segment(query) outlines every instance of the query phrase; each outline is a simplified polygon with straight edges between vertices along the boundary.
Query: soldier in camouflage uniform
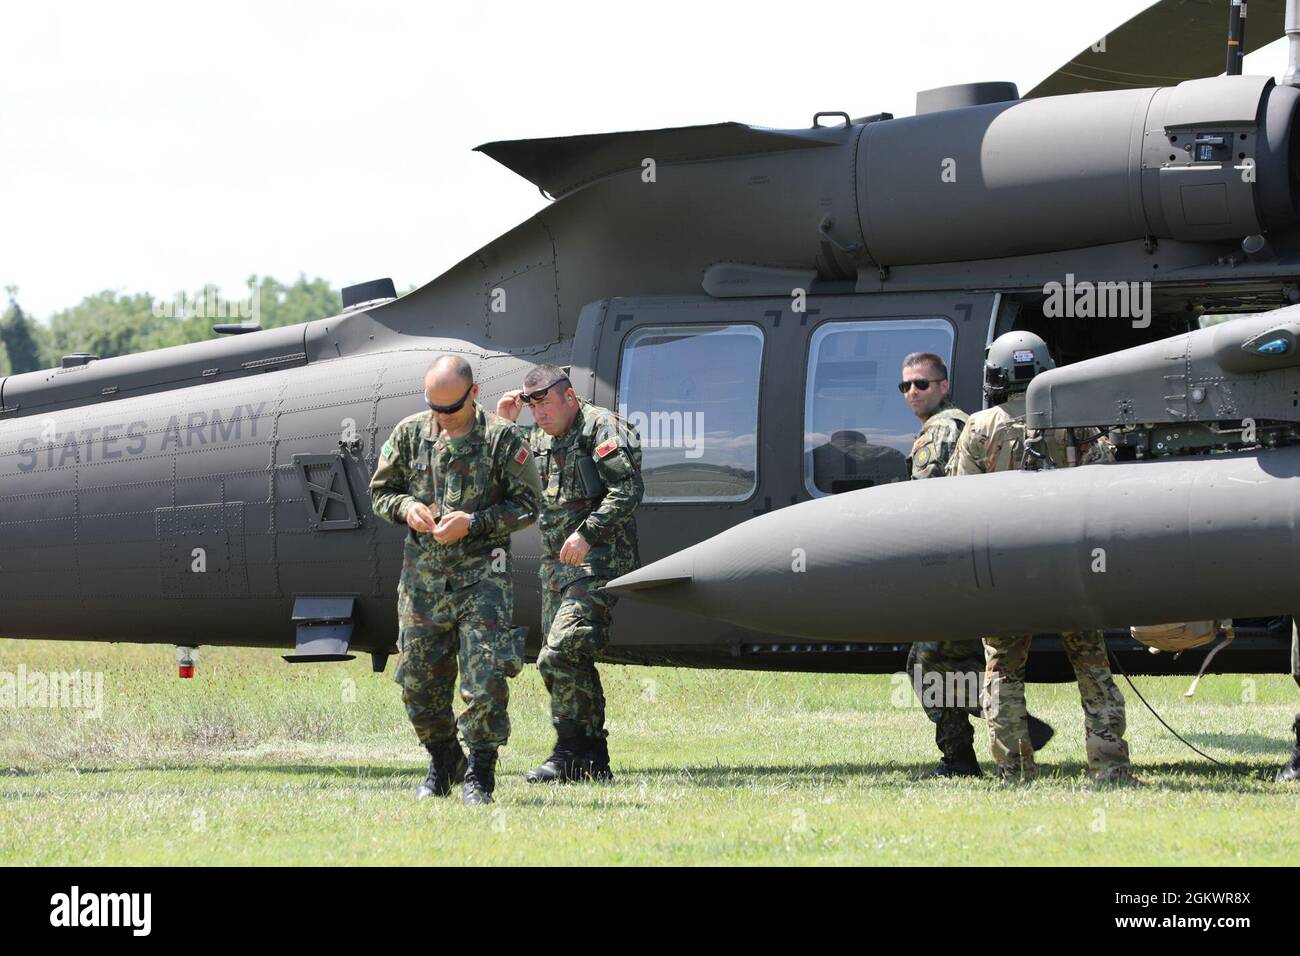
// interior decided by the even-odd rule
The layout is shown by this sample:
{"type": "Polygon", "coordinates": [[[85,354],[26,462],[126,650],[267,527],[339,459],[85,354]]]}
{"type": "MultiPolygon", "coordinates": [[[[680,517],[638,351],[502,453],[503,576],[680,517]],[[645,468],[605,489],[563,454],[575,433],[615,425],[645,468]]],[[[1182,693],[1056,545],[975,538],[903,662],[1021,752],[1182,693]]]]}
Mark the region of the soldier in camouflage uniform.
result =
{"type": "MultiPolygon", "coordinates": [[[[1028,332],[1010,332],[991,344],[985,370],[985,389],[990,401],[1003,403],[972,415],[958,442],[955,475],[981,474],[1022,468],[1027,453],[1043,456],[1056,468],[1114,460],[1114,449],[1103,436],[1079,434],[1082,430],[1056,430],[1032,437],[1028,453],[1024,418],[1024,391],[1035,374],[1055,366],[1042,339],[1028,332]]],[[[1078,683],[1084,715],[1086,747],[1090,774],[1100,783],[1134,783],[1125,739],[1125,703],[1111,673],[1104,638],[1100,631],[1062,633],[1061,638],[1078,683]]],[[[1031,636],[986,638],[985,714],[989,729],[993,756],[1003,781],[1030,781],[1038,776],[1026,720],[1024,683],[1031,636]]]]}
{"type": "Polygon", "coordinates": [[[463,777],[465,804],[492,803],[497,751],[509,738],[507,679],[522,669],[522,630],[512,627],[513,599],[509,557],[510,535],[535,521],[540,505],[541,482],[530,450],[516,426],[478,407],[471,366],[461,357],[447,355],[434,362],[425,379],[425,399],[431,410],[403,418],[383,447],[370,487],[373,512],[385,521],[408,526],[398,596],[400,662],[394,675],[415,732],[432,757],[428,775],[417,796],[444,795],[463,777]],[[453,720],[452,691],[459,667],[460,695],[466,706],[458,721],[453,720]],[[470,751],[468,762],[456,739],[457,727],[470,751]]]}
{"type": "MultiPolygon", "coordinates": [[[[930,775],[936,777],[982,776],[974,748],[974,730],[968,717],[982,715],[978,697],[985,665],[983,644],[978,640],[912,642],[908,652],[907,671],[919,700],[935,728],[935,739],[942,759],[930,775]],[[949,688],[954,690],[959,698],[966,692],[970,699],[946,700],[949,688]],[[942,697],[936,701],[933,689],[939,688],[942,697]]],[[[947,365],[937,353],[911,353],[904,360],[899,386],[910,408],[922,423],[908,460],[912,480],[947,476],[960,434],[969,416],[950,400],[947,365]]],[[[1030,734],[1036,749],[1043,747],[1053,732],[1050,726],[1030,715],[1030,734]]]]}
{"type": "MultiPolygon", "coordinates": [[[[1295,736],[1295,742],[1292,755],[1287,765],[1278,772],[1277,778],[1279,782],[1291,782],[1300,781],[1300,714],[1296,714],[1293,724],[1293,732],[1295,736]]],[[[1296,683],[1300,686],[1300,630],[1297,626],[1296,619],[1293,617],[1293,629],[1291,649],[1291,673],[1296,683]]]]}
{"type": "Polygon", "coordinates": [[[537,663],[551,698],[552,721],[558,735],[554,751],[544,763],[526,775],[528,782],[561,782],[590,779],[611,780],[605,719],[605,700],[595,659],[609,642],[614,597],[600,590],[609,580],[640,567],[634,512],[643,496],[639,439],[634,429],[610,411],[578,398],[562,368],[541,364],[528,372],[521,390],[507,392],[498,403],[498,415],[515,421],[526,403],[531,408],[536,424],[522,429],[542,470],[544,491],[540,522],[543,544],[541,567],[544,642],[537,663]]]}

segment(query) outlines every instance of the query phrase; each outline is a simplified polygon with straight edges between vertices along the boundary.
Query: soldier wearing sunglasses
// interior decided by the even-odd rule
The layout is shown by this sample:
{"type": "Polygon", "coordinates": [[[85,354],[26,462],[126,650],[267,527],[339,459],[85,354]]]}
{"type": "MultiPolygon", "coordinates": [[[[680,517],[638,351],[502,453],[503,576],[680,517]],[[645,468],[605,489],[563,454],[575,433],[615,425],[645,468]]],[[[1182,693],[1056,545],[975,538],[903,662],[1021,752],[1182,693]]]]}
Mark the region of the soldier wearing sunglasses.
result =
{"type": "Polygon", "coordinates": [[[541,485],[533,456],[518,428],[479,407],[471,365],[462,357],[445,354],[430,366],[423,385],[427,410],[401,420],[383,447],[370,487],[373,512],[383,520],[408,527],[398,594],[400,664],[394,673],[409,718],[432,760],[417,797],[446,796],[454,783],[463,781],[463,802],[472,805],[492,802],[498,748],[508,742],[508,679],[522,670],[522,630],[513,628],[513,599],[509,552],[511,534],[533,523],[540,509],[541,485]],[[453,720],[452,693],[458,670],[465,710],[453,720]],[[468,761],[457,740],[457,729],[470,751],[468,761]]]}
{"type": "Polygon", "coordinates": [[[508,392],[498,401],[497,414],[515,422],[525,405],[531,409],[536,424],[523,429],[542,471],[544,491],[540,521],[543,543],[541,570],[544,642],[537,663],[551,698],[551,713],[558,740],[549,759],[525,776],[530,783],[612,779],[605,726],[605,701],[595,658],[609,642],[614,598],[600,591],[607,581],[638,568],[639,560],[634,512],[643,496],[639,439],[634,429],[610,411],[578,398],[562,368],[539,364],[526,375],[523,389],[508,392]]]}
{"type": "MultiPolygon", "coordinates": [[[[935,741],[941,753],[941,762],[930,774],[935,777],[982,776],[973,745],[974,730],[969,718],[982,716],[979,694],[984,678],[985,658],[983,645],[979,640],[914,642],[909,649],[907,672],[924,710],[935,727],[935,741]]],[[[949,399],[948,371],[942,358],[934,353],[918,352],[905,357],[899,389],[911,410],[922,423],[909,458],[911,479],[943,477],[953,473],[958,442],[969,416],[949,399]]],[[[1029,714],[1030,734],[1036,748],[1044,746],[1053,733],[1052,727],[1029,714]]]]}

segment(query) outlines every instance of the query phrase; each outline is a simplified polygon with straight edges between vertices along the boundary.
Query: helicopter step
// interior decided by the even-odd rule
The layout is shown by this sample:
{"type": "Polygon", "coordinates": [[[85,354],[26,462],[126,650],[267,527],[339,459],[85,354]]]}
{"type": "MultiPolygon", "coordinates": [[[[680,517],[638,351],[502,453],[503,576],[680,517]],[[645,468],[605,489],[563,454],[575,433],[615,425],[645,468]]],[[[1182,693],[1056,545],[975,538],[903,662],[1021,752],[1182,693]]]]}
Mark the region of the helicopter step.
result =
{"type": "Polygon", "coordinates": [[[282,656],[288,663],[314,663],[352,660],[356,656],[348,653],[355,623],[354,616],[356,597],[343,595],[296,596],[291,619],[296,623],[296,646],[294,654],[282,656]]]}

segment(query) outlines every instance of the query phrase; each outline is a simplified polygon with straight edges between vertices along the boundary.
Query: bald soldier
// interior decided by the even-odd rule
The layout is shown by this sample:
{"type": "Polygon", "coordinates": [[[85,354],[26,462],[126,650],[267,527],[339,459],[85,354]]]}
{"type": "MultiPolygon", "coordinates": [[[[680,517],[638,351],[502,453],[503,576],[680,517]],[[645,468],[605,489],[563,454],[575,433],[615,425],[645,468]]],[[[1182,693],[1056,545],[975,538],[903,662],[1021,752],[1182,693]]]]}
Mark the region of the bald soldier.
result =
{"type": "MultiPolygon", "coordinates": [[[[974,730],[968,717],[982,715],[979,699],[985,665],[983,644],[977,640],[912,642],[909,651],[906,670],[921,704],[935,728],[935,741],[941,753],[940,764],[929,774],[934,777],[982,776],[974,748],[974,730]]],[[[919,351],[905,357],[899,387],[909,407],[922,424],[909,456],[910,477],[914,480],[943,477],[949,473],[960,434],[969,416],[949,399],[948,367],[940,355],[919,351]]],[[[1053,733],[1051,726],[1029,715],[1030,732],[1036,750],[1044,746],[1053,733]]]]}
{"type": "Polygon", "coordinates": [[[541,566],[543,644],[537,664],[551,698],[551,716],[557,739],[551,756],[525,776],[530,784],[612,779],[605,725],[605,699],[595,660],[609,642],[615,598],[601,590],[608,581],[639,567],[635,511],[643,496],[639,439],[634,429],[612,412],[578,398],[563,368],[540,364],[527,372],[522,389],[505,393],[497,405],[498,414],[514,422],[527,404],[537,424],[522,430],[541,464],[544,492],[540,522],[543,546],[541,566]]]}
{"type": "Polygon", "coordinates": [[[424,379],[424,396],[429,409],[400,420],[382,449],[370,487],[373,512],[382,519],[408,528],[398,595],[400,663],[394,674],[408,715],[432,762],[417,797],[444,796],[463,778],[463,802],[469,805],[492,803],[498,749],[509,740],[508,679],[522,670],[522,636],[512,627],[513,599],[509,551],[511,534],[534,523],[540,506],[541,482],[530,450],[517,427],[477,405],[478,388],[470,364],[462,357],[446,354],[433,362],[424,379]],[[452,693],[459,668],[463,713],[453,720],[452,693]],[[470,752],[467,760],[457,740],[458,728],[470,752]]]}
{"type": "MultiPolygon", "coordinates": [[[[1000,337],[991,344],[985,366],[985,393],[990,403],[1001,403],[971,416],[957,444],[955,475],[983,474],[1023,468],[1026,456],[1033,453],[1058,468],[1114,460],[1114,448],[1099,434],[1083,434],[1083,429],[1054,430],[1026,437],[1024,393],[1036,373],[1055,367],[1043,339],[1029,332],[1011,332],[1000,337]]],[[[1061,639],[1076,676],[1084,715],[1085,739],[1089,772],[1101,784],[1124,784],[1138,782],[1131,772],[1125,733],[1125,703],[1110,670],[1104,635],[1099,631],[1061,633],[1061,639]]],[[[985,638],[986,667],[984,701],[993,757],[1003,782],[1029,782],[1038,776],[1027,724],[1025,697],[1025,676],[1032,635],[985,638]]]]}

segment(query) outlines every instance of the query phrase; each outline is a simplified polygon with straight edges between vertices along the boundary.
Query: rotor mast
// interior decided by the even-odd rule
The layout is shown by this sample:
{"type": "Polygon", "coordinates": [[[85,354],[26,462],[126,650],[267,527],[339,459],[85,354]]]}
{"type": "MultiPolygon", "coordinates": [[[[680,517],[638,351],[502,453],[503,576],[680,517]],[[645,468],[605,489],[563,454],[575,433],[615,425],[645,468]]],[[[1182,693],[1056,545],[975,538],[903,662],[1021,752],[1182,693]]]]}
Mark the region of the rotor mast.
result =
{"type": "Polygon", "coordinates": [[[1287,0],[1285,11],[1284,27],[1288,44],[1288,64],[1286,72],[1282,80],[1283,85],[1296,87],[1300,85],[1300,0],[1287,0]]]}
{"type": "MultiPolygon", "coordinates": [[[[1244,47],[1247,12],[1247,0],[1231,0],[1229,11],[1229,23],[1227,45],[1226,76],[1238,76],[1242,74],[1242,63],[1245,53],[1244,47]]],[[[1289,0],[1288,9],[1289,15],[1292,4],[1289,0]]]]}

